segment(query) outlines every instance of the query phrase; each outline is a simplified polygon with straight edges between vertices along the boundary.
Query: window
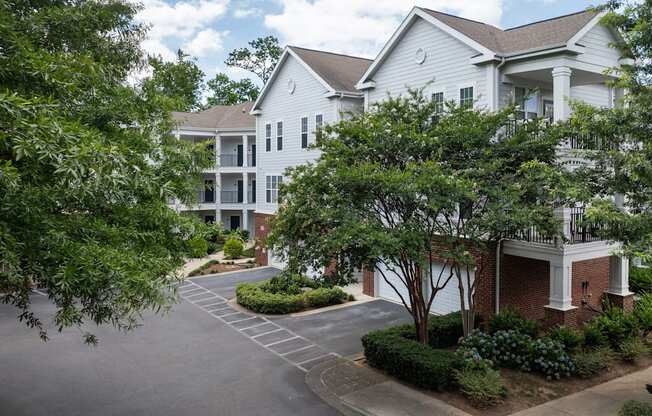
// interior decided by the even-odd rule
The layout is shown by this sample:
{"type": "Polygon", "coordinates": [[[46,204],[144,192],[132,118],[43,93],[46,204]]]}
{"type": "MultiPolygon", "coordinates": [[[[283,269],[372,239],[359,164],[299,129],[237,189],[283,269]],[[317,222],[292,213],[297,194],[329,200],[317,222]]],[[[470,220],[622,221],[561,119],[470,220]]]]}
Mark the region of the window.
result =
{"type": "Polygon", "coordinates": [[[281,151],[283,148],[283,122],[277,122],[277,151],[281,151]]]}
{"type": "Polygon", "coordinates": [[[308,117],[302,117],[300,121],[301,123],[301,148],[307,148],[308,146],[308,117]]]}
{"type": "Polygon", "coordinates": [[[282,182],[282,176],[266,176],[266,203],[272,203],[276,204],[278,201],[278,191],[279,187],[282,182]]]}
{"type": "Polygon", "coordinates": [[[460,99],[459,103],[460,107],[471,107],[473,106],[474,98],[474,88],[472,87],[467,87],[465,88],[461,88],[460,91],[460,99]]]}
{"type": "Polygon", "coordinates": [[[270,123],[265,124],[265,144],[266,152],[270,152],[271,150],[271,143],[272,127],[270,123]]]}
{"type": "Polygon", "coordinates": [[[442,92],[438,92],[433,94],[432,99],[434,101],[435,111],[438,115],[439,114],[443,113],[444,109],[444,93],[442,92]]]}
{"type": "Polygon", "coordinates": [[[323,125],[323,115],[321,114],[317,114],[315,117],[315,126],[316,130],[319,130],[323,125]]]}
{"type": "Polygon", "coordinates": [[[532,90],[521,87],[514,87],[514,94],[515,104],[517,107],[517,117],[520,119],[533,119],[538,117],[538,110],[539,96],[537,91],[532,90]]]}

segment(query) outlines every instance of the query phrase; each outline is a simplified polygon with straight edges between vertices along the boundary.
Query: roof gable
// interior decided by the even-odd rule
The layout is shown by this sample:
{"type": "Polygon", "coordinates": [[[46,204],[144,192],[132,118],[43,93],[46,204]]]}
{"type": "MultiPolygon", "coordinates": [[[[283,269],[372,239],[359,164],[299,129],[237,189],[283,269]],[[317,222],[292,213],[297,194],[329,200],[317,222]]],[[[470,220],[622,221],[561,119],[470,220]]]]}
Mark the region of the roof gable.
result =
{"type": "Polygon", "coordinates": [[[218,105],[199,112],[172,112],[172,117],[179,127],[204,128],[207,129],[241,129],[246,130],[255,128],[255,118],[249,114],[253,104],[252,100],[244,103],[233,105],[218,105]]]}

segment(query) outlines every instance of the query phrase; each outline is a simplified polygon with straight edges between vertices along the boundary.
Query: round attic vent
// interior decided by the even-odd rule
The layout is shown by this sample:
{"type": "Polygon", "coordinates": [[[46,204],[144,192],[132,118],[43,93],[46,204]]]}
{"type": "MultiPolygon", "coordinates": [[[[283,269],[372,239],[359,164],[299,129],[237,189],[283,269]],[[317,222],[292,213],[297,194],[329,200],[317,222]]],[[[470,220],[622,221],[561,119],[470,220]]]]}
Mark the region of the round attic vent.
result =
{"type": "Polygon", "coordinates": [[[287,85],[288,90],[289,94],[293,94],[296,88],[296,84],[294,80],[293,79],[289,79],[287,85]]]}
{"type": "Polygon", "coordinates": [[[418,64],[422,64],[426,59],[426,55],[427,57],[426,51],[422,48],[418,48],[415,53],[415,62],[418,64]]]}

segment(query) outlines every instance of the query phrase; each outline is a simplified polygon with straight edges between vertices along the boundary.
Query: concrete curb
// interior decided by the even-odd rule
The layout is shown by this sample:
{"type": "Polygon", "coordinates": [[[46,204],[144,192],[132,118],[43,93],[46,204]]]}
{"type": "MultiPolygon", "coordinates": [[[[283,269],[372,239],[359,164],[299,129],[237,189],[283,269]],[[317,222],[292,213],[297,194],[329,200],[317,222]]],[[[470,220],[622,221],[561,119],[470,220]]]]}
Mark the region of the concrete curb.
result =
{"type": "Polygon", "coordinates": [[[346,363],[347,359],[338,358],[317,365],[308,371],[305,377],[306,384],[318,397],[345,416],[375,416],[365,411],[357,408],[347,403],[341,399],[328,388],[323,381],[322,376],[323,373],[339,365],[346,363]]]}

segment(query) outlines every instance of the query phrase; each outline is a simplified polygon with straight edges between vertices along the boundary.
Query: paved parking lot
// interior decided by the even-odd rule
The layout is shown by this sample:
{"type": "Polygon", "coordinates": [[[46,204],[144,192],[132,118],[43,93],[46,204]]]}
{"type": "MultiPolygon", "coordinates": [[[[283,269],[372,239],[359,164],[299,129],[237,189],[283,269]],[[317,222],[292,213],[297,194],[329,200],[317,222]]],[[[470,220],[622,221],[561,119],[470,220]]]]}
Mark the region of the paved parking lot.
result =
{"type": "MultiPolygon", "coordinates": [[[[0,415],[294,415],[336,415],[335,411],[322,402],[304,384],[305,369],[338,355],[347,356],[361,351],[359,336],[371,329],[409,320],[400,306],[383,301],[376,301],[313,315],[300,317],[266,318],[232,309],[225,301],[233,296],[235,285],[241,281],[253,281],[268,278],[278,272],[270,267],[249,271],[195,279],[179,288],[183,300],[164,316],[147,315],[141,328],[124,335],[109,328],[91,328],[101,341],[97,348],[85,347],[77,330],[67,330],[60,334],[51,328],[49,343],[42,343],[35,333],[16,321],[14,309],[0,304],[0,415]]],[[[53,311],[44,297],[34,297],[34,310],[44,316],[53,311]]]]}

